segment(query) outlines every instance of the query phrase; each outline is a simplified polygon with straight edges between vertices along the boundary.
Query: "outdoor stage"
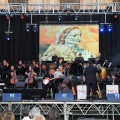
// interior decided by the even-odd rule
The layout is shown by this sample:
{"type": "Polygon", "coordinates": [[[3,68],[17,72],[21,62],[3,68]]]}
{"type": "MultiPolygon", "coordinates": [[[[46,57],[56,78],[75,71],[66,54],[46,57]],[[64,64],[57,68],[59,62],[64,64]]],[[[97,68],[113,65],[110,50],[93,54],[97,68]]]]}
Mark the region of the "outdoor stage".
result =
{"type": "MultiPolygon", "coordinates": [[[[2,111],[6,109],[12,110],[15,114],[15,115],[19,115],[20,119],[21,120],[22,118],[21,109],[25,106],[29,107],[31,108],[35,106],[40,108],[41,114],[45,115],[45,117],[48,113],[49,109],[52,105],[55,105],[58,109],[61,116],[64,117],[64,120],[75,120],[80,120],[79,117],[87,117],[91,118],[93,117],[97,118],[97,119],[98,120],[102,120],[97,117],[99,116],[99,118],[104,118],[103,120],[116,120],[116,116],[119,116],[120,114],[120,103],[111,103],[104,100],[96,100],[92,102],[85,100],[84,101],[80,100],[79,101],[77,100],[73,102],[55,102],[55,100],[39,100],[36,102],[32,100],[25,100],[22,102],[1,102],[0,105],[0,111],[2,111]],[[76,116],[78,117],[75,119],[74,118],[76,116]],[[110,118],[112,119],[109,119],[110,118]]],[[[97,120],[95,119],[93,119],[93,120],[97,120]]]]}

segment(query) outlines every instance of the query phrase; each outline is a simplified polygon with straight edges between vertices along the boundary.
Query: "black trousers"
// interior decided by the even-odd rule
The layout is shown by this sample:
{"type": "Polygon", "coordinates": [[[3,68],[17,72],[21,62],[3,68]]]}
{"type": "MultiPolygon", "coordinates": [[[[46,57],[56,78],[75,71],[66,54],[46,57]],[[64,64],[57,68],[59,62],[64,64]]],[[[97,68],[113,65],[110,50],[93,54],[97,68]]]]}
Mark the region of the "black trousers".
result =
{"type": "Polygon", "coordinates": [[[94,97],[96,94],[96,83],[86,83],[87,87],[87,96],[90,96],[91,89],[92,89],[92,93],[94,97]]]}
{"type": "Polygon", "coordinates": [[[51,82],[46,85],[42,84],[43,90],[43,97],[42,98],[46,99],[47,94],[48,90],[48,89],[52,88],[53,96],[53,100],[55,97],[55,93],[58,93],[59,92],[58,87],[60,85],[54,82],[51,82]]]}

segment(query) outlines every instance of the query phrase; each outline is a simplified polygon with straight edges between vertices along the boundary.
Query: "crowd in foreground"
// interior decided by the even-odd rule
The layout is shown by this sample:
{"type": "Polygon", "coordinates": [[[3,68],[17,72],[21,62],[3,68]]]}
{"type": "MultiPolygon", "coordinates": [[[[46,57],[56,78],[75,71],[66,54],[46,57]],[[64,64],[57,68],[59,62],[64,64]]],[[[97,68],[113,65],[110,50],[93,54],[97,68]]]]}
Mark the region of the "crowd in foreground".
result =
{"type": "MultiPolygon", "coordinates": [[[[28,107],[24,107],[22,110],[22,116],[23,116],[22,120],[62,120],[60,117],[59,113],[56,107],[55,106],[51,106],[53,107],[50,107],[47,117],[43,116],[40,112],[40,109],[38,107],[34,107],[30,110],[28,107]]],[[[6,110],[4,110],[1,115],[1,120],[17,120],[15,119],[15,115],[12,111],[6,110]]]]}

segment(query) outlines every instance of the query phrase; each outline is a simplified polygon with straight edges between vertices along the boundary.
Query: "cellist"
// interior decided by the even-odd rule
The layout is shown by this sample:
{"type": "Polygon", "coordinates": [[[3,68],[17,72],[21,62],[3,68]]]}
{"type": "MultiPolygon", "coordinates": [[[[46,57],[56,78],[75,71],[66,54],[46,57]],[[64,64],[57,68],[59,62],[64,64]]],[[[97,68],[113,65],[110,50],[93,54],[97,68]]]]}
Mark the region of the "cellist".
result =
{"type": "Polygon", "coordinates": [[[28,71],[24,73],[27,75],[27,79],[26,77],[25,82],[27,85],[35,85],[36,84],[34,79],[34,75],[35,76],[38,74],[34,72],[32,66],[29,66],[28,71]]]}

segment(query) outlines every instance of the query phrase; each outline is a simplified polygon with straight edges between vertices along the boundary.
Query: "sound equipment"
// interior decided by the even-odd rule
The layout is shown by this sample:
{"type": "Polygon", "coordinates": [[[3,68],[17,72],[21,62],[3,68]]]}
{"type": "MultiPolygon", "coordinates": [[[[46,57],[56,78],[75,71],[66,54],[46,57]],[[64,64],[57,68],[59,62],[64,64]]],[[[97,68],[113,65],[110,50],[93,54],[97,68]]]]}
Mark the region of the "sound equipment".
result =
{"type": "Polygon", "coordinates": [[[58,102],[73,102],[74,98],[74,95],[71,93],[56,93],[55,96],[55,101],[58,102]]]}
{"type": "Polygon", "coordinates": [[[25,82],[16,82],[15,85],[16,88],[24,88],[25,86],[25,82]]]}
{"type": "Polygon", "coordinates": [[[21,93],[3,93],[2,96],[2,102],[21,102],[22,98],[21,93]]]}
{"type": "Polygon", "coordinates": [[[119,102],[120,104],[120,94],[107,94],[107,101],[110,102],[119,102]]]}

